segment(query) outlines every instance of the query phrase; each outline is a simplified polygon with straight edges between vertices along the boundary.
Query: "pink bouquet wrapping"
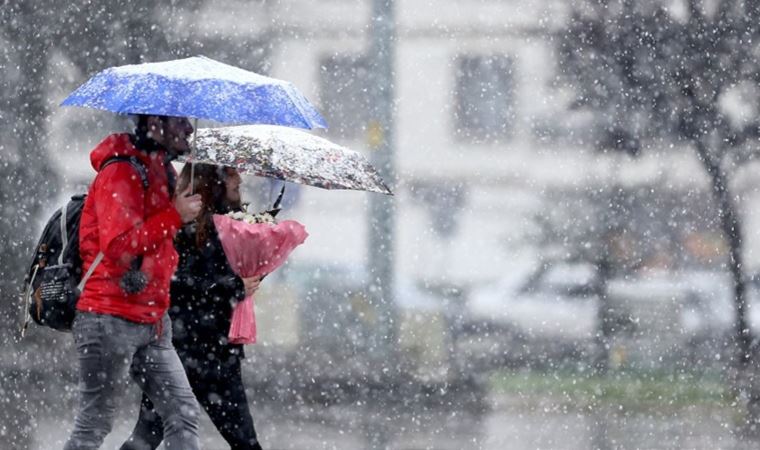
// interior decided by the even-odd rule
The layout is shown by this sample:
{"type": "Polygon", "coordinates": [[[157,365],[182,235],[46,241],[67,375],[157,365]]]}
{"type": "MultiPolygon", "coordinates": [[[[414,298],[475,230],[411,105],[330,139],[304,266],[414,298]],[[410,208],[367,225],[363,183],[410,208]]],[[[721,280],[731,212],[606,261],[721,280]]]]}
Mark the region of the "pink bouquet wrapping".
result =
{"type": "MultiPolygon", "coordinates": [[[[295,221],[287,220],[275,224],[273,220],[260,223],[252,216],[242,213],[235,213],[231,215],[214,215],[213,219],[227,259],[234,272],[242,278],[263,277],[281,266],[292,251],[299,245],[303,243],[308,235],[303,225],[295,221]]],[[[256,342],[256,328],[253,296],[249,296],[234,306],[228,338],[230,344],[251,344],[256,342]]]]}

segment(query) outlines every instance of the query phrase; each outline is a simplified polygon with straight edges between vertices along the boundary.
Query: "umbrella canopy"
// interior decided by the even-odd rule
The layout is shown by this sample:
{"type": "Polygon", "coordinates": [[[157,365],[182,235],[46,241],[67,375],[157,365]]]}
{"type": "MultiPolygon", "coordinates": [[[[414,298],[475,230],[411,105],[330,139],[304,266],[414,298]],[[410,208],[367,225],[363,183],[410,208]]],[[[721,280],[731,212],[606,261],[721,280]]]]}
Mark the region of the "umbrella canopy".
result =
{"type": "Polygon", "coordinates": [[[290,83],[254,73],[201,56],[163,62],[120,66],[107,69],[95,75],[66,98],[61,105],[86,107],[128,114],[149,114],[196,118],[236,124],[255,123],[271,124],[310,129],[315,128],[326,128],[326,123],[314,106],[290,83]]]}
{"type": "Polygon", "coordinates": [[[327,140],[293,128],[264,125],[248,125],[231,127],[201,129],[196,131],[194,153],[180,158],[195,163],[206,163],[233,167],[244,173],[309,185],[327,189],[340,189],[361,190],[392,195],[390,190],[364,156],[327,140]]]}

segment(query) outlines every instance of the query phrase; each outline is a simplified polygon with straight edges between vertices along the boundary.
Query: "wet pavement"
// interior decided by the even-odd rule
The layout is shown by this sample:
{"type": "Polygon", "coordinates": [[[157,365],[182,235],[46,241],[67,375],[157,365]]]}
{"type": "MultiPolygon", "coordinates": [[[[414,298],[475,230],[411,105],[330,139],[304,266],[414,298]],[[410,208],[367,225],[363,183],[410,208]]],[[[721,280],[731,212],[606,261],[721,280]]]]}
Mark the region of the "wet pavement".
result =
{"type": "MultiPolygon", "coordinates": [[[[350,450],[383,448],[394,449],[600,449],[729,449],[741,450],[760,447],[760,442],[739,439],[733,424],[736,419],[730,410],[700,407],[687,407],[672,411],[653,411],[623,412],[609,406],[596,411],[582,411],[556,407],[548,400],[525,402],[524,398],[518,399],[502,395],[489,399],[490,406],[486,412],[478,413],[436,409],[409,410],[390,415],[376,405],[343,405],[331,406],[268,404],[254,404],[253,409],[257,428],[266,449],[342,449],[350,450]]],[[[32,449],[60,449],[72,425],[72,415],[53,412],[54,406],[33,424],[35,440],[32,449]]],[[[125,398],[123,409],[104,445],[104,449],[117,448],[130,432],[136,413],[138,392],[131,392],[125,398]]],[[[205,416],[201,431],[203,448],[211,450],[228,448],[205,416]]]]}

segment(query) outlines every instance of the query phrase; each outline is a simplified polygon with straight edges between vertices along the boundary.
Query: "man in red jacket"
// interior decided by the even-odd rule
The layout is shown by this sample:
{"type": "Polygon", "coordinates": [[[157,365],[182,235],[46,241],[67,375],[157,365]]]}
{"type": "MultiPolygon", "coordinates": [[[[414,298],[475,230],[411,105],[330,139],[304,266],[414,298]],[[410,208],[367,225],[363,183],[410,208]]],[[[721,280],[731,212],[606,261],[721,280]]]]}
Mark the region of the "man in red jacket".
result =
{"type": "Polygon", "coordinates": [[[94,267],[77,304],[77,313],[72,328],[79,355],[80,370],[79,377],[80,403],[74,429],[64,449],[98,449],[111,429],[116,407],[116,397],[124,389],[120,385],[128,371],[155,405],[165,424],[164,437],[168,449],[198,449],[199,445],[197,432],[199,408],[172,343],[171,328],[168,316],[170,281],[179,259],[173,245],[173,237],[182,224],[194,220],[201,210],[201,198],[188,192],[173,193],[176,173],[170,163],[173,158],[189,149],[187,137],[194,130],[186,118],[158,116],[139,116],[135,134],[114,134],[104,139],[91,153],[91,164],[98,173],[90,188],[83,209],[80,225],[80,250],[84,271],[94,267]],[[116,156],[132,158],[145,167],[148,181],[146,189],[136,168],[128,162],[108,162],[116,156]]]}

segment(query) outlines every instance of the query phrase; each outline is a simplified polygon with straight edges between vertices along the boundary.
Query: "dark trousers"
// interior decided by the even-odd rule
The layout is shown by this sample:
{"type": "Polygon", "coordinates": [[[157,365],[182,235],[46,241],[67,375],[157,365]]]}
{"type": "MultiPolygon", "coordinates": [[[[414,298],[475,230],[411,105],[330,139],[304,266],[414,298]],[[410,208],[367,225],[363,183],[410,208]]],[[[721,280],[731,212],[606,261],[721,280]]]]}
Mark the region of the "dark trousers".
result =
{"type": "MultiPolygon", "coordinates": [[[[193,356],[178,349],[178,353],[187,373],[189,382],[198,401],[208,414],[211,420],[232,450],[261,450],[256,434],[242,381],[240,357],[236,355],[225,355],[224,359],[210,360],[193,356]]],[[[138,421],[129,439],[122,445],[121,450],[155,450],[163,440],[163,426],[161,417],[157,414],[151,401],[147,396],[143,394],[138,421]]]]}

